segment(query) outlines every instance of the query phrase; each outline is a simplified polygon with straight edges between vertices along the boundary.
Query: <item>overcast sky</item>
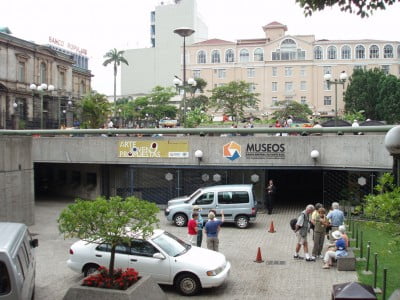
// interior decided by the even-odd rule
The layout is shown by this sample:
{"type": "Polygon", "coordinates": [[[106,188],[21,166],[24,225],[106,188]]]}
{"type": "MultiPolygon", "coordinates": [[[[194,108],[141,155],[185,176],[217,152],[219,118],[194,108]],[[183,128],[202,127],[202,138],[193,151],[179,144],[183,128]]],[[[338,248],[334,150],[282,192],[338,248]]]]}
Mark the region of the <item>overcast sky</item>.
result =
{"type": "MultiPolygon", "coordinates": [[[[161,0],[70,0],[66,1],[52,0],[1,0],[0,25],[9,27],[14,36],[41,44],[48,43],[49,36],[74,44],[87,50],[89,58],[89,67],[93,72],[92,88],[102,93],[109,95],[113,94],[113,71],[111,66],[102,67],[103,56],[107,51],[113,48],[120,50],[131,48],[141,48],[150,46],[150,13],[161,0]]],[[[317,39],[376,39],[396,41],[400,40],[400,4],[396,4],[385,11],[375,12],[373,16],[367,19],[345,13],[336,8],[329,8],[322,12],[317,12],[311,17],[304,17],[303,11],[294,0],[197,0],[199,11],[208,27],[209,33],[209,38],[218,38],[233,41],[244,38],[260,38],[264,37],[262,26],[274,21],[280,22],[288,27],[287,34],[298,35],[314,34],[317,39]]],[[[165,4],[170,0],[164,0],[165,4]]]]}

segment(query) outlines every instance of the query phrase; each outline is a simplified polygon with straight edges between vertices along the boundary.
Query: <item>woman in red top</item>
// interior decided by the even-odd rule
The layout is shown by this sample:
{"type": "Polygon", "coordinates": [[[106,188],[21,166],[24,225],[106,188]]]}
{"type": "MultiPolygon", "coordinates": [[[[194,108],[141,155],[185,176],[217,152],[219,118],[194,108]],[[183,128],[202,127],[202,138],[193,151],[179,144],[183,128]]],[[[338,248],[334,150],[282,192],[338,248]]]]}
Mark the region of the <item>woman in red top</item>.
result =
{"type": "Polygon", "coordinates": [[[196,245],[197,243],[197,236],[198,226],[197,222],[198,218],[198,214],[197,212],[193,212],[192,217],[193,218],[189,220],[188,225],[188,238],[189,242],[193,245],[196,245]]]}

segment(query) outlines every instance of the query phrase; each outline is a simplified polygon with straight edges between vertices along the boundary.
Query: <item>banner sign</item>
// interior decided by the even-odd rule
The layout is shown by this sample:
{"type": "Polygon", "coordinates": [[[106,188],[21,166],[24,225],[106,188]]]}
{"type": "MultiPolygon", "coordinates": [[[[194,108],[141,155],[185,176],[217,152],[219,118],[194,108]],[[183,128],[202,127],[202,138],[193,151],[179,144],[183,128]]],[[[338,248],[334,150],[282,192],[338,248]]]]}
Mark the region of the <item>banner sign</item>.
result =
{"type": "Polygon", "coordinates": [[[166,140],[168,141],[160,140],[153,141],[143,140],[138,140],[130,141],[124,140],[126,141],[118,141],[118,157],[123,158],[189,158],[189,150],[188,141],[184,140],[166,140]]]}

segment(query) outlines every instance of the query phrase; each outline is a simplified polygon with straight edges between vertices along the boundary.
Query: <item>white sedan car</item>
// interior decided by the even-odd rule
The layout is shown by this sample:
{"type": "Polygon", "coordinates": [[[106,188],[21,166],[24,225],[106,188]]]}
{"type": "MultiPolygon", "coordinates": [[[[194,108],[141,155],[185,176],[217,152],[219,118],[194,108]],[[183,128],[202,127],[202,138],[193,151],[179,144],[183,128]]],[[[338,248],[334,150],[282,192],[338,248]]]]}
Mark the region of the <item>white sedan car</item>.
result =
{"type": "MultiPolygon", "coordinates": [[[[174,285],[183,295],[194,295],[202,288],[218,287],[228,278],[231,266],[223,254],[206,249],[190,245],[171,234],[163,230],[157,229],[152,236],[146,239],[132,239],[130,245],[121,245],[116,247],[115,264],[115,268],[134,268],[139,272],[139,276],[150,275],[160,284],[174,285]]],[[[71,269],[79,273],[83,272],[85,276],[95,271],[100,266],[108,267],[110,259],[110,246],[107,244],[101,244],[89,243],[85,241],[78,241],[71,246],[70,251],[70,257],[67,264],[71,269]]]]}

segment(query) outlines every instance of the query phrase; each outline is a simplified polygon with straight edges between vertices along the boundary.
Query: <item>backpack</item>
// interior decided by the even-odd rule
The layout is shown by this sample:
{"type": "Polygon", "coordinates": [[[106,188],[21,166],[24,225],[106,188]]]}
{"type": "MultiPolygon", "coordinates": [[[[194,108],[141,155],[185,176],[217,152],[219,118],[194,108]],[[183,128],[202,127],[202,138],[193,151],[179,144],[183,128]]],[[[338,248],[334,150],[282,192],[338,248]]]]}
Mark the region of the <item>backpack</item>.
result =
{"type": "Polygon", "coordinates": [[[290,226],[293,231],[297,230],[296,229],[297,218],[294,218],[290,220],[290,226]]]}

